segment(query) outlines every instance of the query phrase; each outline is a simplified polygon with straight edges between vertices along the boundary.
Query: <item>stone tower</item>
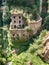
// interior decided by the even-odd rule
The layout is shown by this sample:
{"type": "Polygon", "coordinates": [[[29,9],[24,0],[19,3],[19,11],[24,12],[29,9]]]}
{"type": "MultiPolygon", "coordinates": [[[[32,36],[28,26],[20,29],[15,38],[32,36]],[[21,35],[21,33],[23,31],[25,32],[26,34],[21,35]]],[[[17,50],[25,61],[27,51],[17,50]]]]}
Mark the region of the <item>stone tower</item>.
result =
{"type": "Polygon", "coordinates": [[[12,21],[11,28],[14,29],[18,29],[23,28],[23,23],[24,25],[23,20],[21,14],[16,14],[18,13],[15,12],[11,13],[11,23],[12,21]]]}

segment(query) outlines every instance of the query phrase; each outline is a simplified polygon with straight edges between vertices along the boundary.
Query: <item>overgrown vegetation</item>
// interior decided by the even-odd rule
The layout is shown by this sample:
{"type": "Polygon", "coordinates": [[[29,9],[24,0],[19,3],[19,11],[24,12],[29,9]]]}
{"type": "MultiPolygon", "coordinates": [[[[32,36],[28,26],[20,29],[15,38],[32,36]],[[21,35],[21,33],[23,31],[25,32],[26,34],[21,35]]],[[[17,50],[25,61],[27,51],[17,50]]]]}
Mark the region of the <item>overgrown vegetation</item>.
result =
{"type": "MultiPolygon", "coordinates": [[[[39,64],[44,65],[49,65],[47,63],[43,62],[44,61],[40,58],[41,57],[37,55],[42,53],[43,45],[41,44],[42,42],[43,37],[45,36],[47,31],[45,30],[43,31],[42,31],[38,38],[34,40],[34,43],[30,43],[30,45],[28,49],[28,50],[25,51],[18,55],[14,53],[10,53],[13,51],[9,48],[10,49],[7,54],[8,54],[7,57],[7,61],[13,62],[12,63],[12,65],[20,65],[18,64],[23,65],[27,65],[28,61],[29,61],[33,62],[31,63],[35,65],[41,65],[39,64]]],[[[20,52],[23,51],[21,50],[26,48],[27,48],[28,44],[27,46],[24,46],[26,47],[23,46],[24,48],[23,48],[22,47],[22,45],[24,44],[20,45],[21,47],[22,49],[21,49],[20,52]]],[[[17,44],[15,45],[14,43],[15,47],[17,44]]],[[[20,47],[17,48],[19,49],[20,47]]],[[[20,44],[21,44],[21,43],[20,42],[20,44]]]]}
{"type": "Polygon", "coordinates": [[[3,31],[4,30],[0,29],[0,65],[5,65],[6,61],[4,54],[4,48],[3,37],[3,31]]]}
{"type": "MultiPolygon", "coordinates": [[[[8,64],[15,65],[27,65],[29,60],[30,61],[31,61],[33,65],[49,65],[49,64],[44,62],[44,61],[40,56],[42,52],[43,48],[43,46],[42,41],[45,35],[46,35],[47,29],[49,32],[49,14],[47,12],[47,1],[45,0],[46,1],[43,0],[43,4],[42,2],[43,6],[45,6],[46,10],[46,12],[42,12],[41,15],[43,19],[43,20],[42,24],[43,22],[42,27],[42,31],[39,31],[42,33],[39,33],[30,38],[29,40],[25,42],[24,39],[24,38],[21,40],[17,40],[17,42],[14,38],[14,41],[10,39],[9,29],[8,26],[9,28],[10,18],[10,11],[15,9],[21,11],[19,10],[23,10],[23,13],[22,13],[24,21],[25,21],[25,25],[27,25],[27,15],[29,17],[31,21],[37,20],[37,19],[40,14],[38,13],[40,13],[39,9],[40,7],[39,2],[40,4],[40,0],[6,0],[6,2],[3,2],[3,12],[3,16],[1,17],[0,18],[0,27],[4,26],[3,27],[3,29],[5,25],[5,29],[7,28],[7,30],[5,30],[0,29],[0,65],[4,65],[10,63],[8,64]],[[24,12],[25,14],[26,15],[23,14],[24,12]],[[1,18],[3,17],[3,19],[1,18]],[[1,21],[3,20],[3,22],[1,21]],[[7,27],[6,26],[7,24],[7,27]]],[[[31,29],[28,30],[27,28],[27,30],[30,34],[32,31],[31,29]]],[[[2,14],[2,13],[0,13],[1,16],[2,14]]]]}

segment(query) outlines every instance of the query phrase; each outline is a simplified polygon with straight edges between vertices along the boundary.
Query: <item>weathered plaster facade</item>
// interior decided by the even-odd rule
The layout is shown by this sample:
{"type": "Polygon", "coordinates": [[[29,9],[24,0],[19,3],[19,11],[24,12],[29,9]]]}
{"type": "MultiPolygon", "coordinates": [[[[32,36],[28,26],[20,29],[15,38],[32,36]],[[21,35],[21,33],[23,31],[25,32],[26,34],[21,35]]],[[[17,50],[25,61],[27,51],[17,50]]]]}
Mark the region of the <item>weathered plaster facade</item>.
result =
{"type": "Polygon", "coordinates": [[[36,34],[39,29],[40,31],[42,23],[42,18],[40,16],[38,20],[33,22],[29,22],[29,21],[28,19],[28,24],[29,28],[33,30],[33,34],[36,34]]]}
{"type": "Polygon", "coordinates": [[[23,21],[22,16],[19,14],[12,14],[11,17],[11,22],[12,20],[11,24],[13,29],[16,28],[22,28],[23,24],[24,24],[23,21]]]}

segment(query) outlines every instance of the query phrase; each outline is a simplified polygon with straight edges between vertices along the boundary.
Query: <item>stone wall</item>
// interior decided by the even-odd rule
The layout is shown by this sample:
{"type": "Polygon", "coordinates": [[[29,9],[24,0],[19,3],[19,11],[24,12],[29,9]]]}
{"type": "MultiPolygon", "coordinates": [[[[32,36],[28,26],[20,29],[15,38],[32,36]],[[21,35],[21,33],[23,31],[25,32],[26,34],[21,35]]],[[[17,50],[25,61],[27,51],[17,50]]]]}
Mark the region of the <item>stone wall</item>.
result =
{"type": "Polygon", "coordinates": [[[12,29],[10,26],[10,33],[12,38],[21,39],[22,38],[29,39],[29,37],[37,33],[38,30],[40,30],[42,21],[42,18],[39,18],[38,21],[32,22],[33,23],[28,23],[28,27],[21,29],[12,29]],[[27,31],[27,29],[31,29],[33,31],[29,32],[27,31]]]}
{"type": "Polygon", "coordinates": [[[40,19],[34,22],[32,22],[28,24],[29,28],[33,30],[33,34],[36,34],[39,29],[40,31],[42,23],[42,18],[38,18],[40,19]]]}
{"type": "Polygon", "coordinates": [[[12,38],[21,39],[23,38],[28,39],[29,37],[28,32],[27,34],[27,30],[23,29],[18,29],[14,30],[15,29],[11,30],[10,29],[10,33],[12,38]]]}

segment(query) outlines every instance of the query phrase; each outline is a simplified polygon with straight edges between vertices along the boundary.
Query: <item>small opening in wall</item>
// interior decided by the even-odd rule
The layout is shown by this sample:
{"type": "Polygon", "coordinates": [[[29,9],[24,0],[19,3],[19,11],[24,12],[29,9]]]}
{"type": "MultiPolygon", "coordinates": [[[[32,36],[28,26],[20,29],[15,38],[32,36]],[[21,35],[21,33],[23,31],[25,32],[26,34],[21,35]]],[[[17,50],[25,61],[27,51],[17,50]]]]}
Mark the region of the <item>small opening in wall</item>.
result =
{"type": "Polygon", "coordinates": [[[20,24],[19,27],[22,27],[20,24]]]}
{"type": "Polygon", "coordinates": [[[21,21],[18,22],[21,23],[21,21]]]}
{"type": "Polygon", "coordinates": [[[17,34],[17,40],[19,40],[19,34],[17,34]]]}
{"type": "Polygon", "coordinates": [[[18,26],[21,27],[21,25],[18,26]]]}
{"type": "Polygon", "coordinates": [[[25,36],[25,34],[22,35],[25,36]]]}
{"type": "Polygon", "coordinates": [[[16,23],[16,21],[13,22],[16,23]]]}
{"type": "Polygon", "coordinates": [[[21,16],[19,16],[19,19],[21,19],[21,16]]]}
{"type": "Polygon", "coordinates": [[[15,36],[15,34],[12,35],[15,36]]]}
{"type": "Polygon", "coordinates": [[[15,20],[15,15],[14,18],[15,20]]]}
{"type": "Polygon", "coordinates": [[[19,37],[19,34],[16,35],[19,37]]]}
{"type": "Polygon", "coordinates": [[[14,25],[14,28],[16,28],[16,25],[14,25]]]}

